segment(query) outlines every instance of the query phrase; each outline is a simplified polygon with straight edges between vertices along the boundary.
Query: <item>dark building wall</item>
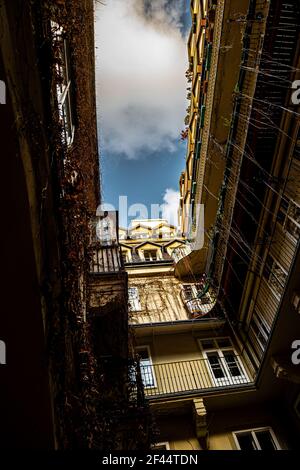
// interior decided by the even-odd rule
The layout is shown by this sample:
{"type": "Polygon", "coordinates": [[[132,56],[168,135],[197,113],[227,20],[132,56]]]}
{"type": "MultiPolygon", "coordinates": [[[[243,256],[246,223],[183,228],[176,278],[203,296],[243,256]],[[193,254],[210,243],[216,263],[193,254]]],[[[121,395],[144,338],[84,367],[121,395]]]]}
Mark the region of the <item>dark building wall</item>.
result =
{"type": "MultiPolygon", "coordinates": [[[[40,288],[35,257],[31,227],[31,216],[23,164],[19,153],[17,131],[9,91],[7,92],[7,105],[0,105],[2,172],[3,178],[1,186],[1,235],[1,264],[2,268],[1,289],[0,339],[6,342],[7,358],[7,365],[0,365],[1,400],[0,405],[1,424],[0,437],[1,448],[50,448],[54,446],[53,422],[52,418],[50,390],[40,288]]],[[[0,78],[7,82],[7,76],[4,71],[1,55],[0,60],[0,78]]]]}
{"type": "Polygon", "coordinates": [[[1,434],[0,447],[5,448],[39,448],[68,447],[85,443],[88,433],[81,409],[74,397],[87,391],[80,383],[83,374],[81,353],[87,349],[86,332],[84,325],[86,278],[85,248],[89,237],[87,227],[90,214],[94,215],[99,202],[99,175],[95,109],[93,29],[93,2],[70,1],[66,2],[26,2],[16,0],[0,2],[1,47],[0,79],[7,83],[7,105],[0,105],[2,173],[1,197],[3,218],[2,243],[2,303],[0,319],[0,340],[5,341],[7,348],[7,365],[0,365],[1,395],[1,434]],[[77,19],[77,28],[69,28],[68,33],[72,47],[72,60],[76,130],[72,150],[67,156],[73,158],[64,175],[62,171],[62,150],[57,144],[58,135],[54,115],[55,103],[52,86],[53,63],[51,56],[51,37],[47,36],[47,26],[50,20],[54,3],[77,19]],[[81,424],[80,436],[73,437],[68,434],[77,431],[72,418],[81,424]],[[74,169],[79,176],[74,186],[69,178],[74,169]],[[73,399],[72,407],[65,407],[67,399],[73,399]]]}

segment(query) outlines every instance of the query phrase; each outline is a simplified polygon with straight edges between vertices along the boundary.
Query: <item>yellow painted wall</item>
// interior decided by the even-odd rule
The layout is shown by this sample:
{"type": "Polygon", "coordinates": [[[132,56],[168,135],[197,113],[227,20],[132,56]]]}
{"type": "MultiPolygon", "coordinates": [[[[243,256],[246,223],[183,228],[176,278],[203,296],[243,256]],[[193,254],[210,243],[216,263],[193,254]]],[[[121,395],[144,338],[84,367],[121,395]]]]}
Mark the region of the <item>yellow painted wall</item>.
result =
{"type": "MultiPolygon", "coordinates": [[[[288,440],[285,428],[276,414],[276,409],[273,410],[271,406],[256,405],[249,407],[232,408],[225,410],[219,410],[209,411],[207,417],[209,450],[238,450],[232,432],[263,427],[270,427],[273,431],[281,449],[288,449],[288,440]]],[[[158,415],[156,420],[159,433],[158,440],[162,442],[169,442],[170,450],[201,450],[201,446],[197,438],[193,421],[192,406],[192,400],[189,407],[187,407],[183,414],[176,414],[176,409],[168,415],[162,416],[158,415]]]]}
{"type": "Polygon", "coordinates": [[[180,295],[180,282],[174,277],[162,274],[158,276],[151,277],[129,278],[129,287],[137,287],[139,291],[139,295],[142,309],[140,312],[131,312],[130,323],[141,323],[162,322],[188,319],[187,313],[180,295]]]}

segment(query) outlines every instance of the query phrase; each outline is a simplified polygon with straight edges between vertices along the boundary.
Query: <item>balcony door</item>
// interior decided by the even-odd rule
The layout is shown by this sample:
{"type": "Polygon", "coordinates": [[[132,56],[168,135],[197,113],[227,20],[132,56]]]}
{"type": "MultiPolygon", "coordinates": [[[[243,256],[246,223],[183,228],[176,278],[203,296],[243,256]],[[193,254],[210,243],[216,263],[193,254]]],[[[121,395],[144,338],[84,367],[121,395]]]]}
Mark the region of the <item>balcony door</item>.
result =
{"type": "Polygon", "coordinates": [[[211,377],[214,386],[219,386],[217,387],[248,383],[249,379],[240,359],[236,353],[229,338],[219,338],[221,339],[216,339],[200,341],[201,346],[205,363],[211,377]]]}
{"type": "Polygon", "coordinates": [[[210,370],[211,375],[215,386],[223,386],[237,384],[247,383],[248,381],[247,377],[244,371],[238,358],[233,350],[218,350],[214,351],[208,352],[203,355],[207,357],[207,364],[210,370]]]}
{"type": "Polygon", "coordinates": [[[140,346],[136,348],[136,351],[139,357],[139,361],[142,381],[145,388],[149,388],[156,387],[156,383],[154,373],[152,361],[150,353],[150,348],[147,346],[140,346]]]}

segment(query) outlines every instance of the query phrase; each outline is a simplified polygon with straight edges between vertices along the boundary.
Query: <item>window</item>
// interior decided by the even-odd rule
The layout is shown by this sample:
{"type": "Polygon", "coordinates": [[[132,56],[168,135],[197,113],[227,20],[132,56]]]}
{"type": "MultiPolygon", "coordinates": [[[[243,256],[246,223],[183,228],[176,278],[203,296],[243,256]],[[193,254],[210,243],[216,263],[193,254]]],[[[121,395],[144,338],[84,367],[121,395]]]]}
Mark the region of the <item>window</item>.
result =
{"type": "Polygon", "coordinates": [[[195,298],[196,297],[197,293],[195,294],[193,287],[193,285],[184,285],[182,286],[183,290],[183,293],[185,301],[189,301],[195,298]]]}
{"type": "Polygon", "coordinates": [[[147,346],[140,346],[136,348],[137,355],[138,353],[142,380],[145,388],[154,387],[156,387],[156,383],[155,380],[153,367],[151,358],[150,353],[150,348],[147,346]]]}
{"type": "Polygon", "coordinates": [[[144,250],[143,253],[145,261],[156,261],[157,259],[157,250],[144,250]]]}
{"type": "Polygon", "coordinates": [[[271,428],[260,428],[256,429],[236,432],[233,433],[236,444],[239,450],[279,450],[280,447],[276,438],[271,428]]]}
{"type": "MultiPolygon", "coordinates": [[[[203,291],[203,287],[201,284],[195,283],[197,284],[183,284],[182,287],[184,299],[185,301],[189,301],[193,299],[197,299],[199,294],[203,291]]],[[[205,303],[207,303],[207,297],[204,302],[205,303]]]]}
{"type": "Polygon", "coordinates": [[[269,326],[267,324],[256,311],[254,311],[252,320],[251,320],[249,332],[249,336],[252,344],[259,357],[261,357],[266,347],[268,341],[270,330],[269,326]]]}
{"type": "Polygon", "coordinates": [[[58,106],[60,124],[62,129],[61,134],[63,143],[68,146],[72,144],[74,136],[74,124],[72,112],[72,103],[71,94],[72,92],[69,53],[68,42],[64,35],[63,29],[55,22],[51,22],[51,26],[53,37],[53,52],[55,60],[56,82],[56,91],[58,106]]]}
{"type": "Polygon", "coordinates": [[[272,290],[277,296],[281,296],[287,279],[287,274],[272,257],[268,254],[265,264],[263,274],[272,290]]]}
{"type": "Polygon", "coordinates": [[[300,234],[300,207],[291,201],[289,202],[283,199],[282,200],[278,212],[277,221],[282,225],[283,229],[287,232],[294,238],[298,241],[300,234]]]}
{"type": "Polygon", "coordinates": [[[135,238],[140,238],[144,239],[149,238],[149,233],[147,232],[143,233],[138,233],[137,237],[135,238]]]}
{"type": "Polygon", "coordinates": [[[214,339],[199,340],[200,345],[205,359],[206,365],[212,378],[213,384],[216,386],[225,386],[227,385],[249,383],[249,379],[240,359],[236,353],[229,338],[218,338],[214,339]]]}
{"type": "Polygon", "coordinates": [[[212,300],[210,293],[207,292],[204,296],[203,293],[203,284],[185,284],[181,286],[182,292],[181,290],[182,299],[188,311],[191,316],[207,313],[211,308],[212,300]]]}
{"type": "Polygon", "coordinates": [[[128,290],[128,295],[129,311],[132,312],[139,311],[141,310],[141,306],[139,296],[138,288],[136,287],[129,287],[128,290]]]}

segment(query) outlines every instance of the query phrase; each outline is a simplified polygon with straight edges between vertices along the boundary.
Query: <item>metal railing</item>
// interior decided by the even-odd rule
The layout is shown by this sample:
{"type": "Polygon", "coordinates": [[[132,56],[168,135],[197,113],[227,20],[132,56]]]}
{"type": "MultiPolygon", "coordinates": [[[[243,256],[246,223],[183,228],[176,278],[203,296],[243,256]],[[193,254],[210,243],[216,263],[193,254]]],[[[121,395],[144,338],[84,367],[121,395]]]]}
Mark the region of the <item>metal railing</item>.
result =
{"type": "Polygon", "coordinates": [[[211,300],[207,302],[205,302],[201,299],[199,298],[195,298],[184,302],[186,306],[186,307],[192,317],[195,317],[204,315],[210,311],[211,311],[216,302],[215,300],[211,300]]]}
{"type": "Polygon", "coordinates": [[[121,253],[120,247],[117,245],[112,245],[110,246],[96,246],[92,249],[92,253],[90,265],[90,273],[114,273],[122,271],[124,268],[121,253]]]}
{"type": "Polygon", "coordinates": [[[233,388],[240,385],[253,383],[245,369],[239,356],[233,355],[234,359],[230,366],[223,357],[216,363],[211,362],[207,359],[199,359],[187,361],[174,362],[146,365],[141,364],[141,374],[144,385],[144,389],[146,398],[151,398],[163,396],[168,396],[192,393],[193,392],[205,392],[228,387],[233,388]]]}

